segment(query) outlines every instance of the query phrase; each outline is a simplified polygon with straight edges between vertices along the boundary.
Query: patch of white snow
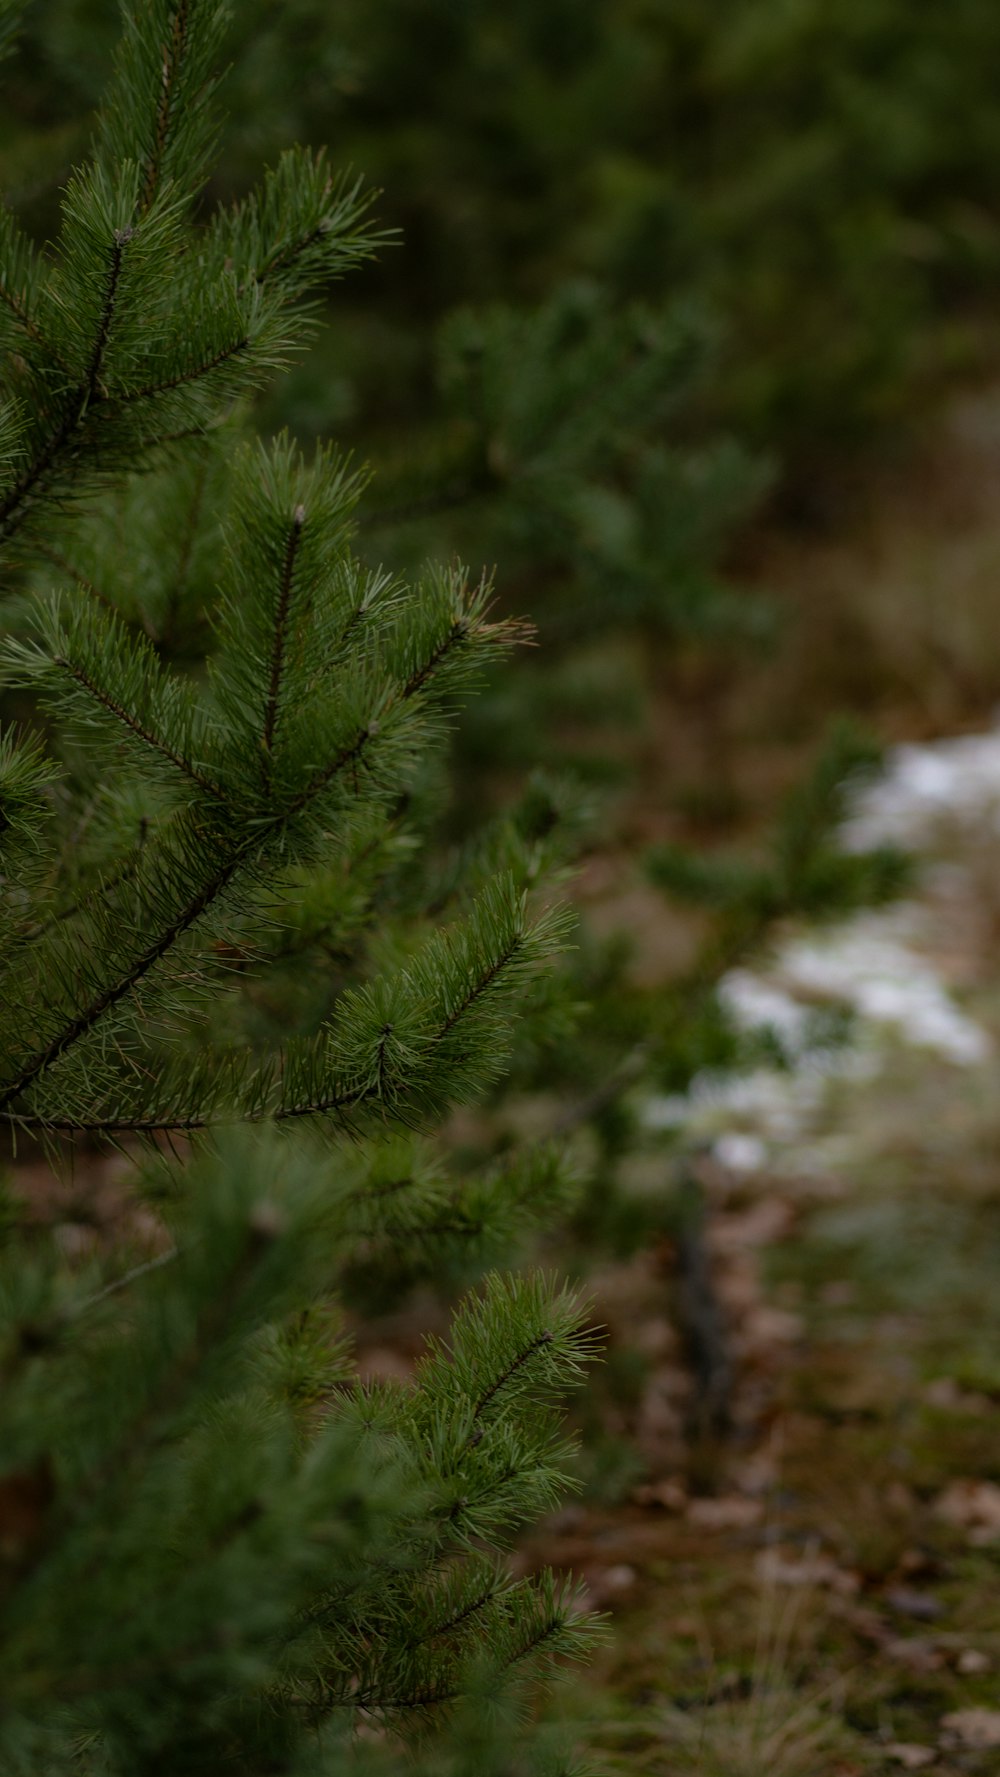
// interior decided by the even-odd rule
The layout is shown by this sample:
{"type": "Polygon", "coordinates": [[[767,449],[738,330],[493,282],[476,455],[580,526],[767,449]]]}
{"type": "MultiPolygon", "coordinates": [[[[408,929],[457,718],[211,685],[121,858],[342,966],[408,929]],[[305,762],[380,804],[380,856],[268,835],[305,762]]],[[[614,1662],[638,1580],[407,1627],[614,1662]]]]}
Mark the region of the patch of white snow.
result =
{"type": "MultiPolygon", "coordinates": [[[[979,1066],[994,1052],[989,1033],[962,1011],[926,953],[934,943],[933,914],[927,905],[910,900],[790,939],[766,967],[732,969],[720,983],[720,998],[737,1030],[772,1032],[787,1067],[756,1066],[745,1074],[706,1072],[694,1078],[687,1093],[646,1098],[641,1114],[648,1129],[686,1129],[712,1140],[715,1157],[730,1172],[753,1172],[796,1146],[800,1157],[831,1080],[871,1080],[882,1068],[886,1036],[935,1053],[958,1067],[979,1066]],[[838,1007],[854,1014],[850,1040],[839,1046],[817,1040],[817,1012],[838,1007]]],[[[845,849],[856,852],[890,844],[928,857],[927,888],[960,895],[970,876],[961,851],[1000,837],[1000,725],[989,733],[894,748],[879,779],[858,791],[841,835],[845,849]],[[948,841],[950,857],[933,859],[934,848],[948,841]]]]}
{"type": "Polygon", "coordinates": [[[959,1009],[929,962],[893,933],[893,922],[881,914],[862,914],[824,933],[790,943],[779,957],[778,968],[784,981],[804,994],[842,1003],[852,1008],[859,1017],[877,1025],[893,1027],[900,1039],[915,1046],[935,1050],[957,1065],[975,1065],[987,1058],[993,1048],[986,1032],[959,1009]]]}
{"type": "Polygon", "coordinates": [[[810,1009],[780,987],[746,968],[737,968],[728,972],[719,984],[719,997],[735,1029],[746,1032],[767,1029],[774,1033],[784,1054],[797,1057],[806,1047],[811,1016],[810,1009]]]}
{"type": "Polygon", "coordinates": [[[921,745],[905,744],[891,750],[883,773],[856,794],[854,808],[843,830],[843,842],[847,850],[858,851],[889,844],[917,851],[930,849],[954,823],[980,831],[985,826],[1000,834],[1000,725],[986,734],[959,736],[921,745]]]}
{"type": "Polygon", "coordinates": [[[718,1138],[713,1147],[713,1156],[726,1170],[739,1173],[749,1173],[761,1170],[767,1162],[767,1145],[759,1136],[739,1131],[730,1131],[718,1138]]]}

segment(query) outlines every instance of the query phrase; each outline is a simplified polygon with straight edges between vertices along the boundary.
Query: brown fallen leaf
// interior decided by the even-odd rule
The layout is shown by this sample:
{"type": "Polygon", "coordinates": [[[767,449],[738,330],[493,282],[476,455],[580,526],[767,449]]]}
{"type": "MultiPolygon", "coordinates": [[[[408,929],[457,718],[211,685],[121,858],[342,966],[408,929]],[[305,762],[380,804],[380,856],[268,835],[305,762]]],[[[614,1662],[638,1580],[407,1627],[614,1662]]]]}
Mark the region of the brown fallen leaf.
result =
{"type": "Polygon", "coordinates": [[[886,1625],[877,1611],[869,1607],[851,1607],[845,1614],[845,1619],[857,1636],[881,1648],[891,1637],[886,1625]]]}
{"type": "Polygon", "coordinates": [[[925,1400],[930,1406],[943,1410],[980,1416],[993,1410],[988,1396],[964,1389],[951,1377],[940,1377],[930,1382],[923,1391],[925,1400]]]}
{"type": "Polygon", "coordinates": [[[805,1322],[802,1316],[791,1311],[766,1304],[762,1304],[750,1310],[746,1317],[741,1331],[746,1342],[755,1345],[787,1344],[797,1342],[803,1335],[805,1322]]]}
{"type": "Polygon", "coordinates": [[[936,1749],[914,1743],[893,1742],[886,1745],[883,1749],[887,1757],[902,1765],[905,1769],[916,1770],[934,1763],[937,1757],[936,1749]]]}
{"type": "Polygon", "coordinates": [[[669,1478],[635,1487],[632,1497],[637,1504],[645,1506],[656,1506],[671,1512],[683,1512],[688,1504],[688,1496],[683,1484],[676,1480],[669,1478]]]}
{"type": "Polygon", "coordinates": [[[885,1593],[885,1601],[889,1608],[897,1614],[924,1621],[933,1621],[944,1613],[944,1605],[934,1594],[914,1588],[900,1586],[891,1589],[885,1593]]]}
{"type": "Polygon", "coordinates": [[[945,1664],[945,1657],[941,1649],[933,1642],[917,1637],[891,1637],[884,1642],[882,1650],[886,1657],[914,1672],[926,1673],[940,1670],[945,1664]]]}
{"type": "Polygon", "coordinates": [[[906,1517],[913,1512],[916,1502],[915,1496],[911,1488],[897,1480],[890,1482],[885,1491],[885,1506],[894,1515],[906,1517]]]}
{"type": "Polygon", "coordinates": [[[668,1358],[676,1360],[679,1344],[679,1338],[677,1330],[673,1323],[664,1317],[653,1316],[640,1322],[633,1335],[634,1348],[649,1360],[668,1358]]]}
{"type": "Polygon", "coordinates": [[[766,1494],[776,1485],[780,1474],[780,1465],[775,1450],[761,1449],[731,1467],[731,1477],[738,1491],[745,1494],[754,1495],[766,1494]]]}
{"type": "Polygon", "coordinates": [[[947,1736],[966,1746],[982,1749],[1000,1746],[1000,1711],[979,1707],[952,1712],[942,1717],[941,1726],[947,1736]]]}
{"type": "Polygon", "coordinates": [[[852,1606],[846,1613],[846,1620],[851,1628],[859,1637],[875,1646],[886,1658],[915,1672],[928,1672],[940,1670],[945,1664],[945,1654],[937,1644],[924,1638],[899,1636],[877,1611],[867,1607],[852,1606]]]}
{"type": "Polygon", "coordinates": [[[843,1568],[829,1555],[814,1552],[796,1556],[777,1548],[763,1550],[757,1559],[756,1568],[759,1578],[766,1583],[781,1586],[823,1586],[845,1597],[851,1597],[859,1591],[861,1582],[857,1574],[843,1568]]]}
{"type": "Polygon", "coordinates": [[[824,1305],[832,1307],[849,1307],[856,1301],[857,1293],[856,1286],[850,1281],[846,1279],[836,1279],[828,1282],[822,1286],[819,1292],[819,1299],[824,1305]]]}
{"type": "Polygon", "coordinates": [[[904,1550],[899,1559],[898,1566],[899,1573],[909,1579],[919,1577],[936,1576],[940,1570],[936,1557],[925,1548],[909,1548],[904,1550]]]}
{"type": "Polygon", "coordinates": [[[720,1214],[713,1223],[709,1238],[713,1250],[724,1253],[768,1246],[787,1237],[796,1218],[796,1211],[788,1200],[774,1196],[760,1198],[747,1209],[720,1214]]]}
{"type": "Polygon", "coordinates": [[[991,1669],[990,1657],[978,1650],[972,1649],[964,1649],[956,1661],[956,1670],[963,1675],[980,1675],[991,1669]]]}
{"type": "Polygon", "coordinates": [[[748,1528],[760,1522],[763,1515],[763,1503],[759,1500],[737,1495],[714,1498],[697,1498],[690,1501],[687,1507],[686,1515],[689,1522],[699,1528],[715,1531],[748,1528]]]}
{"type": "Polygon", "coordinates": [[[597,1570],[592,1570],[585,1575],[585,1581],[592,1605],[597,1608],[604,1608],[620,1597],[634,1586],[638,1577],[635,1568],[625,1563],[621,1563],[597,1570]]]}
{"type": "Polygon", "coordinates": [[[937,1514],[953,1525],[966,1531],[970,1541],[976,1544],[984,1544],[1000,1537],[1000,1484],[976,1479],[960,1479],[952,1482],[945,1488],[934,1504],[937,1514]]]}

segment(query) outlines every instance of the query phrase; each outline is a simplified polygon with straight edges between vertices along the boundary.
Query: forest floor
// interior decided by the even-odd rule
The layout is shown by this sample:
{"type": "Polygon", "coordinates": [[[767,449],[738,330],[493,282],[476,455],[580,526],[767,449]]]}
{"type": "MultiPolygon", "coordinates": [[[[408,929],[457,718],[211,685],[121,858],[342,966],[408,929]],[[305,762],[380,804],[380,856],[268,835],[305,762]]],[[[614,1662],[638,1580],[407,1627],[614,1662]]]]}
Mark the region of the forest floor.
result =
{"type": "MultiPolygon", "coordinates": [[[[565,1706],[599,1769],[648,1777],[854,1777],[924,1770],[934,1777],[1000,1772],[1000,731],[991,728],[1000,684],[1000,391],[958,401],[924,448],[882,472],[834,539],[770,534],[756,550],[752,573],[790,617],[779,653],[752,675],[692,665],[688,684],[652,707],[642,779],[612,856],[596,853],[578,888],[595,930],[630,929],[637,970],[665,981],[690,951],[690,927],[645,880],[634,852],[652,838],[730,830],[734,806],[751,834],[815,748],[818,711],[852,710],[895,752],[875,816],[913,848],[919,869],[905,904],[824,934],[788,930],[735,983],[734,1004],[765,1006],[794,1033],[813,1006],[839,1002],[852,1015],[841,1050],[801,1045],[789,1063],[728,1091],[696,1091],[688,1108],[700,1151],[692,1172],[705,1219],[698,1239],[720,1367],[700,1397],[681,1329],[678,1252],[666,1236],[628,1258],[585,1268],[606,1347],[583,1416],[582,1494],[523,1542],[516,1560],[571,1569],[609,1620],[609,1637],[585,1686],[568,1685],[565,1706]],[[688,780],[665,793],[662,759],[687,760],[688,780]],[[957,752],[942,737],[979,735],[983,740],[957,752]]],[[[663,1189],[674,1108],[649,1096],[642,1108],[649,1134],[625,1181],[638,1195],[663,1189]]],[[[403,1324],[372,1324],[359,1342],[363,1368],[406,1373],[419,1333],[420,1303],[403,1324]]],[[[56,1181],[36,1163],[30,1195],[69,1246],[92,1235],[52,1201],[56,1181]]],[[[114,1161],[106,1177],[109,1222],[120,1210],[114,1161]]]]}
{"type": "MultiPolygon", "coordinates": [[[[585,1699],[590,1747],[603,1767],[661,1777],[847,1777],[925,1769],[933,1777],[1000,1771],[1000,751],[990,716],[1000,692],[1000,404],[997,392],[958,403],[927,450],[883,477],[847,535],[826,543],[771,539],[758,570],[783,598],[800,597],[799,619],[767,686],[745,707],[735,690],[723,714],[727,755],[744,763],[747,795],[781,777],[811,701],[859,710],[889,743],[980,732],[983,739],[897,751],[865,817],[912,848],[918,872],[905,904],[823,934],[788,931],[736,986],[735,998],[793,1029],[812,1005],[840,1000],[854,1019],[842,1052],[806,1053],[731,1093],[707,1086],[694,1096],[706,1274],[719,1337],[727,1425],[700,1406],[678,1328],[677,1257],[667,1240],[589,1278],[608,1345],[591,1406],[587,1491],[530,1538],[520,1558],[572,1568],[610,1619],[611,1635],[585,1699]]],[[[601,922],[625,912],[653,961],[683,947],[659,901],[627,870],[591,890],[601,922]]],[[[650,1151],[634,1165],[634,1189],[656,1189],[656,1127],[670,1123],[671,1107],[649,1103],[650,1151]]],[[[678,711],[660,711],[659,745],[669,746],[678,711]]],[[[647,786],[656,805],[655,757],[647,786]]]]}

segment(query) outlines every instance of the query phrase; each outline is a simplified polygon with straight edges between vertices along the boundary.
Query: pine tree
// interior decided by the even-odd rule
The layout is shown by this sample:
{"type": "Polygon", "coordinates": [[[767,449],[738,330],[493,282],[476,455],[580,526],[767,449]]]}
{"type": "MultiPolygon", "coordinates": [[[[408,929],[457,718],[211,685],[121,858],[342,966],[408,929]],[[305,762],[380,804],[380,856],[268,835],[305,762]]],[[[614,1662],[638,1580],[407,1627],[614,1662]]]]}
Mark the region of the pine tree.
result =
{"type": "Polygon", "coordinates": [[[395,1764],[399,1734],[416,1734],[429,1770],[540,1768],[548,1753],[523,1754],[501,1694],[581,1648],[588,1635],[573,1592],[548,1576],[512,1582],[501,1557],[508,1536],[565,1485],[567,1449],[555,1405],[589,1351],[581,1306],[544,1276],[487,1276],[405,1386],[359,1385],[340,1329],[339,1302],[378,1278],[483,1269],[572,1188],[557,1154],[536,1146],[464,1178],[453,1175],[431,1139],[447,1109],[496,1083],[537,975],[565,939],[566,921],[539,889],[559,841],[530,806],[492,824],[463,869],[440,871],[423,837],[440,795],[440,748],[457,705],[524,627],[491,615],[489,588],[448,567],[407,582],[359,561],[350,544],[363,477],[329,448],[307,461],[287,436],[263,446],[251,437],[250,398],[306,339],[319,291],[377,246],[363,193],[314,154],[292,149],[249,197],[206,218],[201,196],[215,138],[214,85],[226,9],[210,0],[132,0],[90,158],[68,183],[56,245],[38,250],[5,210],[0,221],[0,522],[7,621],[0,782],[0,1112],[9,1140],[63,1153],[116,1144],[138,1167],[134,1199],[155,1208],[154,1232],[126,1210],[116,1239],[71,1264],[11,1188],[0,1256],[0,1632],[4,1645],[0,1759],[6,1772],[305,1772],[395,1764]],[[454,1742],[434,1736],[450,1710],[463,1730],[454,1742]]]}

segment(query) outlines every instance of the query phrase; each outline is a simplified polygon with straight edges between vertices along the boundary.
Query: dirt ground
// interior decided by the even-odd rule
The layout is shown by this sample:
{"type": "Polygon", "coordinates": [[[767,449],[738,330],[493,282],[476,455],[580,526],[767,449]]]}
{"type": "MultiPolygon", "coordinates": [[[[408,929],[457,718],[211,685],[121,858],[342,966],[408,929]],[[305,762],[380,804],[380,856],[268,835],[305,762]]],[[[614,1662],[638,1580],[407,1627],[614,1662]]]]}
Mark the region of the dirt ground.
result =
{"type": "MultiPolygon", "coordinates": [[[[532,1536],[519,1558],[571,1567],[611,1621],[598,1692],[587,1684],[584,1738],[601,1767],[671,1777],[848,1777],[922,1769],[937,1777],[1000,1771],[1000,869],[996,824],[940,834],[913,896],[930,914],[934,964],[948,995],[985,1033],[984,1056],[972,1067],[890,1037],[867,1076],[828,1081],[798,1135],[734,1171],[710,1157],[700,1163],[706,1275],[714,1306],[726,1401],[723,1417],[706,1409],[685,1343],[677,1254],[668,1241],[590,1279],[608,1346],[589,1412],[585,1494],[532,1536]],[[934,908],[945,864],[962,892],[934,908]]],[[[753,570],[792,618],[779,659],[749,693],[735,679],[704,686],[712,702],[692,780],[731,760],[747,822],[792,770],[818,705],[854,709],[888,742],[988,728],[1000,690],[1000,397],[996,390],[961,399],[919,449],[870,486],[837,539],[761,538],[753,570]]],[[[648,966],[667,973],[685,938],[624,862],[583,884],[606,929],[624,909],[632,931],[649,931],[648,966]]],[[[663,830],[658,760],[677,752],[685,709],[658,708],[636,831],[663,830]]]]}

